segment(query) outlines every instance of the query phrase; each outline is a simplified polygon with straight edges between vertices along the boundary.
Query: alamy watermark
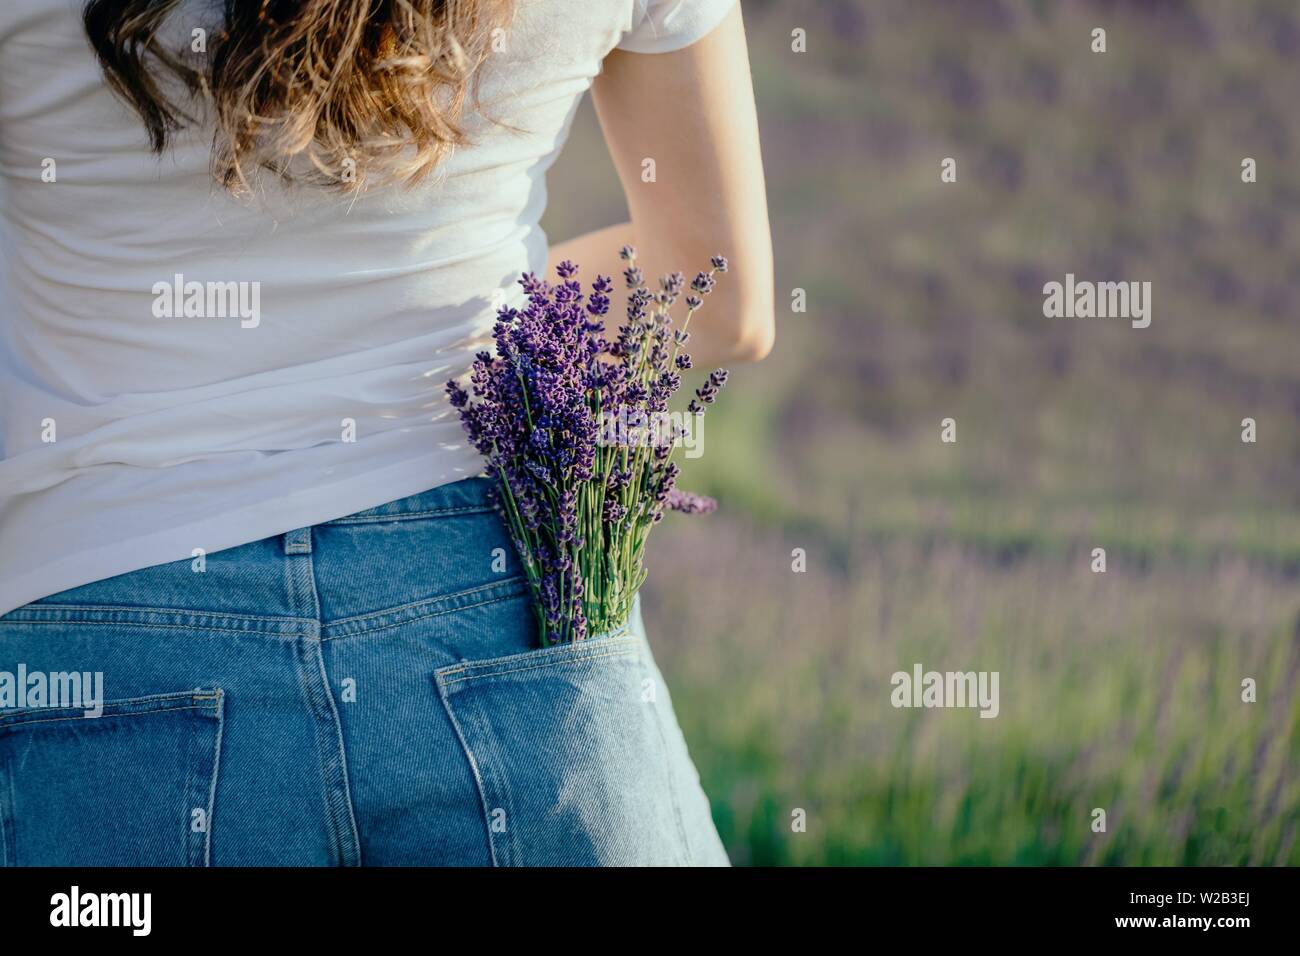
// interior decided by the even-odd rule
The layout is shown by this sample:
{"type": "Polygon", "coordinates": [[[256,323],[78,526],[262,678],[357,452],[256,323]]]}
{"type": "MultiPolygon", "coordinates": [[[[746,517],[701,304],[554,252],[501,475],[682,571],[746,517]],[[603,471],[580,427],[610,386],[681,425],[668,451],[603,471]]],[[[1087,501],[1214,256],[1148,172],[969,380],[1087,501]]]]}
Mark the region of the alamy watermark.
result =
{"type": "Polygon", "coordinates": [[[1049,281],[1043,287],[1044,300],[1043,315],[1049,318],[1129,318],[1133,328],[1147,328],[1152,322],[1152,294],[1150,281],[1093,282],[1089,281],[1075,281],[1074,273],[1066,273],[1065,282],[1049,281]]]}
{"type": "Polygon", "coordinates": [[[699,458],[703,453],[704,431],[704,414],[672,411],[646,412],[622,406],[617,412],[607,411],[602,413],[597,441],[600,446],[633,447],[661,447],[680,444],[687,459],[699,458]]]}
{"type": "Polygon", "coordinates": [[[978,671],[952,672],[924,671],[923,666],[917,662],[911,673],[904,671],[895,672],[891,678],[891,705],[896,708],[979,708],[981,718],[996,718],[1000,712],[999,691],[999,672],[978,671]]]}
{"type": "Polygon", "coordinates": [[[87,717],[100,717],[103,712],[103,672],[50,672],[28,669],[26,664],[18,663],[16,672],[0,671],[0,710],[34,708],[81,708],[87,717]]]}
{"type": "Polygon", "coordinates": [[[171,282],[161,281],[154,283],[151,290],[154,296],[152,312],[156,318],[216,318],[239,317],[241,328],[256,328],[260,323],[260,282],[254,281],[186,281],[182,273],[176,273],[171,282]]]}
{"type": "Polygon", "coordinates": [[[72,885],[68,893],[57,893],[50,897],[50,925],[57,928],[92,927],[120,927],[132,929],[132,935],[139,937],[150,935],[152,894],[148,892],[98,893],[81,891],[79,885],[72,885]]]}

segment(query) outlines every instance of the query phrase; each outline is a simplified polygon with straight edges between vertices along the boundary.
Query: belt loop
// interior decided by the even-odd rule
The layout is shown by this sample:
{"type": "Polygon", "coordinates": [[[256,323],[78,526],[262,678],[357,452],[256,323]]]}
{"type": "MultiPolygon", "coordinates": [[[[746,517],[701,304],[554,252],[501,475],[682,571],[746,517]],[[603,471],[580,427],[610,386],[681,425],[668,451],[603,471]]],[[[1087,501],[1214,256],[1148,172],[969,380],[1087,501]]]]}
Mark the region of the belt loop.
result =
{"type": "Polygon", "coordinates": [[[312,536],[310,527],[304,527],[287,532],[282,536],[285,555],[312,554],[312,536]]]}

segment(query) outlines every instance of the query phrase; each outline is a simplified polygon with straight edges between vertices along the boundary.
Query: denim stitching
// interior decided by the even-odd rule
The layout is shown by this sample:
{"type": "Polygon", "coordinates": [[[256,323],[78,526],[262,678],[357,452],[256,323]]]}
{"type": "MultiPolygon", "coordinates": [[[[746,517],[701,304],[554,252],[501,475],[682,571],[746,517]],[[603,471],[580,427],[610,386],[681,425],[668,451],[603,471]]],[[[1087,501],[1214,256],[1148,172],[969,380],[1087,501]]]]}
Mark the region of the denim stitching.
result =
{"type": "Polygon", "coordinates": [[[189,736],[186,742],[186,763],[184,776],[182,780],[184,800],[188,807],[183,809],[188,811],[185,815],[188,821],[183,817],[182,825],[189,824],[185,829],[183,844],[184,850],[184,867],[192,867],[196,865],[196,835],[193,830],[192,815],[194,804],[192,798],[195,787],[195,763],[199,749],[197,727],[195,721],[190,721],[188,725],[189,736]]]}
{"type": "MultiPolygon", "coordinates": [[[[205,612],[187,612],[176,609],[148,610],[109,606],[68,606],[29,608],[27,614],[41,610],[46,620],[29,620],[0,618],[0,624],[41,626],[65,624],[92,625],[122,625],[138,628],[209,631],[224,634],[262,635],[288,639],[312,636],[312,627],[318,621],[297,617],[261,617],[205,612]],[[114,621],[81,616],[86,612],[115,615],[114,621]],[[143,621],[138,618],[174,615],[173,622],[143,621]],[[209,620],[211,624],[192,623],[186,619],[209,620]],[[267,625],[265,627],[243,627],[239,623],[267,625]],[[224,620],[232,622],[227,625],[217,623],[224,620]]],[[[441,596],[321,624],[324,631],[346,628],[366,620],[381,619],[412,608],[427,606],[431,610],[399,621],[351,630],[344,634],[321,635],[322,641],[356,636],[455,611],[478,607],[526,594],[526,583],[523,577],[513,577],[504,581],[483,585],[441,596]],[[468,596],[501,588],[501,593],[488,600],[466,605],[454,603],[468,596]]]]}
{"type": "Polygon", "coordinates": [[[517,828],[513,825],[519,818],[513,799],[514,789],[511,785],[511,775],[505,772],[506,761],[492,721],[482,710],[471,706],[469,717],[485,753],[484,793],[486,794],[489,782],[500,807],[507,814],[504,834],[493,833],[489,815],[484,815],[484,822],[493,851],[494,866],[517,866],[523,864],[522,851],[516,836],[517,828]],[[504,836],[504,844],[498,852],[498,836],[504,836]]]}
{"type": "MultiPolygon", "coordinates": [[[[606,653],[575,656],[566,656],[507,669],[492,669],[480,674],[474,674],[443,681],[448,685],[476,680],[489,677],[540,669],[568,663],[578,663],[622,656],[629,656],[636,652],[635,639],[618,639],[627,646],[607,647],[606,653]]],[[[473,667],[475,662],[468,665],[455,665],[441,673],[445,674],[458,673],[473,667]]]]}
{"type": "Polygon", "coordinates": [[[0,785],[4,785],[5,793],[0,795],[0,867],[17,866],[17,858],[14,843],[12,811],[15,799],[13,788],[13,775],[6,766],[0,765],[0,785]]]}
{"type": "Polygon", "coordinates": [[[398,613],[413,608],[445,602],[498,588],[516,586],[524,581],[523,577],[515,576],[504,580],[476,586],[452,593],[405,603],[377,611],[352,616],[328,622],[330,627],[338,627],[398,613]]]}
{"type": "MultiPolygon", "coordinates": [[[[113,711],[111,715],[134,713],[151,713],[181,708],[166,705],[188,699],[195,704],[201,701],[213,701],[219,698],[220,690],[210,691],[200,688],[191,691],[163,693],[104,701],[104,707],[113,711]]],[[[77,707],[25,707],[12,709],[7,712],[0,710],[0,726],[18,717],[41,714],[48,710],[83,710],[77,707]]]]}
{"type": "Polygon", "coordinates": [[[370,627],[346,628],[347,633],[337,634],[323,634],[321,640],[326,641],[366,635],[433,617],[484,606],[519,597],[527,592],[522,577],[510,581],[481,586],[439,597],[361,616],[328,623],[324,625],[324,630],[332,630],[364,620],[377,618],[382,619],[409,609],[424,606],[432,609],[402,619],[370,627]],[[503,588],[502,593],[483,601],[465,604],[455,602],[478,592],[485,592],[496,588],[503,588]]]}
{"type": "Polygon", "coordinates": [[[321,523],[328,526],[353,524],[363,524],[394,521],[412,520],[445,515],[491,513],[496,510],[490,505],[468,506],[410,512],[402,512],[390,514],[368,514],[347,516],[321,523]]]}
{"type": "Polygon", "coordinates": [[[203,867],[211,867],[211,843],[215,812],[215,800],[220,768],[220,762],[224,725],[223,691],[218,687],[215,694],[216,702],[215,706],[217,726],[213,748],[212,770],[209,785],[206,827],[203,852],[203,867]]]}
{"type": "Polygon", "coordinates": [[[285,556],[285,580],[291,607],[296,613],[313,615],[310,631],[296,642],[297,673],[300,689],[315,736],[320,787],[330,848],[340,866],[361,865],[360,839],[348,781],[346,750],[340,721],[323,657],[321,634],[321,605],[315,575],[315,558],[310,551],[285,556]]]}
{"type": "Polygon", "coordinates": [[[263,615],[247,615],[216,611],[198,611],[182,608],[144,608],[121,605],[94,605],[42,604],[38,602],[18,609],[34,615],[41,611],[61,616],[66,612],[80,612],[192,616],[253,622],[264,622],[277,623],[285,621],[310,621],[310,619],[291,616],[263,615]]]}
{"type": "Polygon", "coordinates": [[[39,720],[14,720],[0,724],[0,732],[12,727],[25,727],[45,723],[60,723],[76,721],[85,721],[96,722],[107,717],[127,717],[150,716],[158,714],[166,714],[182,710],[197,710],[212,709],[206,705],[190,705],[182,707],[166,708],[155,710],[103,715],[99,717],[89,717],[85,716],[77,717],[48,718],[39,720]]]}
{"type": "Polygon", "coordinates": [[[268,634],[274,636],[297,637],[300,631],[283,629],[295,625],[312,625],[314,621],[293,617],[264,617],[178,609],[149,609],[115,606],[40,605],[19,609],[0,618],[0,625],[40,625],[63,624],[94,625],[128,625],[134,627],[153,627],[216,631],[222,633],[268,634]],[[173,621],[157,621],[148,619],[171,616],[173,621]],[[115,616],[112,620],[88,615],[111,615],[115,616]],[[242,625],[262,625],[266,627],[251,627],[242,625]],[[213,623],[203,624],[198,621],[209,621],[213,623]]]}
{"type": "MultiPolygon", "coordinates": [[[[321,641],[301,643],[305,663],[314,664],[319,686],[308,689],[309,712],[316,729],[321,758],[322,794],[331,831],[331,840],[336,842],[340,866],[360,866],[362,862],[359,832],[351,796],[345,745],[342,734],[341,722],[321,650],[321,641]],[[328,727],[320,726],[328,720],[328,727]],[[317,714],[317,703],[322,713],[317,714]]],[[[304,666],[300,680],[307,680],[304,666]]]]}
{"type": "Polygon", "coordinates": [[[333,635],[322,640],[336,640],[350,637],[363,636],[411,623],[464,610],[487,606],[523,595],[523,591],[516,593],[506,594],[483,601],[465,605],[456,605],[425,613],[387,624],[365,629],[348,634],[333,635]]]}
{"type": "Polygon", "coordinates": [[[484,828],[491,866],[496,867],[500,866],[491,829],[489,802],[483,777],[477,760],[468,743],[460,723],[450,702],[447,691],[441,676],[435,674],[435,682],[438,688],[439,695],[454,731],[469,764],[480,798],[484,828]]]}
{"type": "Polygon", "coordinates": [[[682,813],[681,796],[677,782],[677,774],[669,747],[663,718],[657,700],[650,704],[652,712],[651,718],[657,730],[662,749],[667,784],[680,840],[685,856],[685,866],[694,866],[693,855],[686,831],[682,813]]]}
{"type": "MultiPolygon", "coordinates": [[[[171,701],[187,700],[192,702],[216,700],[219,691],[209,691],[201,687],[186,691],[175,691],[168,693],[151,693],[138,697],[121,697],[116,700],[104,701],[104,707],[128,713],[133,710],[137,713],[151,713],[156,710],[169,710],[168,706],[147,706],[153,704],[167,704],[171,701]]],[[[39,714],[46,710],[81,710],[81,708],[37,708],[15,708],[7,713],[0,709],[0,725],[7,719],[24,714],[39,714]]]]}
{"type": "Polygon", "coordinates": [[[514,660],[520,661],[565,660],[580,660],[586,655],[598,653],[607,648],[638,640],[638,636],[630,631],[630,625],[624,625],[579,642],[573,642],[487,659],[463,660],[441,669],[440,673],[449,674],[476,668],[484,669],[501,666],[514,660]]]}
{"type": "Polygon", "coordinates": [[[45,622],[22,622],[35,625],[51,625],[61,623],[72,623],[81,626],[97,625],[102,626],[123,625],[135,629],[154,629],[192,631],[204,631],[238,637],[267,637],[288,640],[309,636],[309,632],[288,631],[280,632],[249,631],[240,629],[178,624],[150,624],[135,622],[82,621],[58,622],[49,621],[45,622]]]}

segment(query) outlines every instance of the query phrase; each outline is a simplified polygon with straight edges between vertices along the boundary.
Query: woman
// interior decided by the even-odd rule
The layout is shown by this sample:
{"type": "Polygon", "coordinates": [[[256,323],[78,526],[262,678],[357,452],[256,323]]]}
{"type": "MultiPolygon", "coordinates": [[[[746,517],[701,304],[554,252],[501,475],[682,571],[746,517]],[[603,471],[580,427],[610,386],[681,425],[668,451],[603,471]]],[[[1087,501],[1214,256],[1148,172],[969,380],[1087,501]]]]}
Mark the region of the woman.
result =
{"type": "Polygon", "coordinates": [[[649,275],[693,267],[724,251],[734,266],[691,332],[699,361],[758,360],[773,339],[770,241],[742,18],[734,0],[225,0],[9,0],[0,7],[0,309],[0,862],[7,865],[718,864],[727,862],[637,615],[625,631],[539,651],[516,558],[442,388],[481,348],[498,307],[522,300],[518,274],[572,258],[587,276],[618,274],[617,249],[633,242],[649,275]],[[632,221],[550,247],[540,228],[547,172],[589,87],[626,193],[632,221]]]}

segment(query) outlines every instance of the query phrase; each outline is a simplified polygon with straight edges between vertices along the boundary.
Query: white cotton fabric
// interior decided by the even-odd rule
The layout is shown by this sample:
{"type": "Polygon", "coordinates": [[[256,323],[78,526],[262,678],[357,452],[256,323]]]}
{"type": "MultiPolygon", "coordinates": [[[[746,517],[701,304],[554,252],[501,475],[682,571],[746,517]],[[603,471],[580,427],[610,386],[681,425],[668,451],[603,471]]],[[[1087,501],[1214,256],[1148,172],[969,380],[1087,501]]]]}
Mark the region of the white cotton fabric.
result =
{"type": "MultiPolygon", "coordinates": [[[[522,271],[545,269],[548,242],[538,224],[546,202],[545,174],[564,142],[577,106],[611,48],[654,54],[688,46],[716,26],[737,0],[521,0],[503,50],[490,57],[479,85],[481,111],[467,118],[473,145],[457,151],[415,191],[377,190],[356,198],[269,183],[252,203],[230,198],[209,176],[210,130],[200,126],[182,135],[162,158],[152,154],[139,118],[107,89],[81,28],[82,0],[5,0],[0,5],[0,613],[68,588],[151,565],[190,558],[344,515],[481,472],[443,393],[445,380],[465,372],[490,330],[496,307],[522,297],[515,280],[522,271]],[[245,313],[190,316],[168,314],[162,291],[179,277],[202,288],[243,290],[245,313]]],[[[183,5],[168,24],[167,37],[187,44],[193,28],[219,24],[219,3],[201,0],[183,5]]]]}

